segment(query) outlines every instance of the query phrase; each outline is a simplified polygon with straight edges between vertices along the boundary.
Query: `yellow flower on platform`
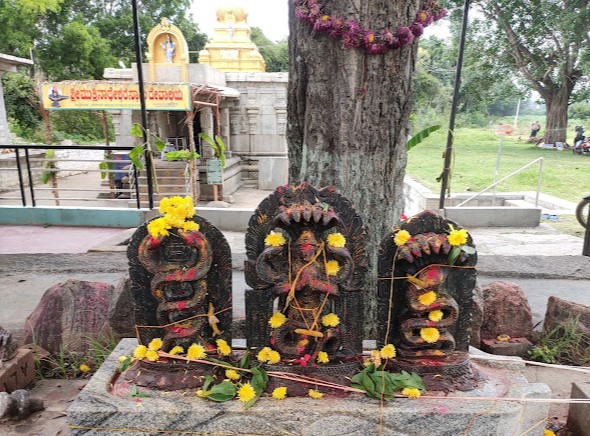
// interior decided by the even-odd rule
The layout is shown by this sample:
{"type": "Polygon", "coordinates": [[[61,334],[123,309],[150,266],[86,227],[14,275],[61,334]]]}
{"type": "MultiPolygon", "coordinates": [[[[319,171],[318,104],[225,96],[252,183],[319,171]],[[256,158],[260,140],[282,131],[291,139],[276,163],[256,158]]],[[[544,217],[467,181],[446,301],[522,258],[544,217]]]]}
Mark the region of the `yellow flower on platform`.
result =
{"type": "Polygon", "coordinates": [[[458,246],[466,244],[468,239],[468,232],[464,229],[456,230],[451,224],[449,226],[451,230],[447,238],[450,245],[454,246],[458,246]]]}
{"type": "Polygon", "coordinates": [[[397,246],[401,246],[405,244],[411,237],[410,233],[408,231],[404,230],[400,230],[398,231],[397,231],[394,237],[394,242],[397,246]]]}
{"type": "Polygon", "coordinates": [[[187,352],[187,358],[192,360],[195,359],[202,359],[206,357],[207,356],[204,347],[201,345],[193,343],[188,349],[187,352]]]}
{"type": "Polygon", "coordinates": [[[148,345],[148,349],[151,351],[156,351],[160,350],[163,344],[163,343],[162,339],[158,338],[154,338],[148,345]]]}
{"type": "Polygon", "coordinates": [[[268,354],[268,363],[271,364],[276,364],[280,362],[281,358],[280,353],[274,350],[271,350],[268,354]]]}
{"type": "Polygon", "coordinates": [[[148,351],[146,346],[144,345],[139,345],[134,351],[134,358],[141,359],[145,358],[147,351],[148,351]]]}
{"type": "Polygon", "coordinates": [[[148,350],[145,357],[150,361],[153,362],[157,361],[159,357],[158,352],[154,350],[148,350]]]}
{"type": "Polygon", "coordinates": [[[543,436],[556,436],[554,432],[553,431],[548,429],[544,429],[544,432],[543,436]]]}
{"type": "Polygon", "coordinates": [[[276,399],[281,400],[285,398],[287,393],[287,388],[285,387],[278,387],[274,389],[272,393],[272,397],[276,399]]]}
{"type": "Polygon", "coordinates": [[[185,232],[194,231],[199,231],[200,227],[199,224],[193,221],[185,221],[182,226],[182,228],[185,232]]]}
{"type": "Polygon", "coordinates": [[[118,358],[119,363],[122,363],[128,360],[129,358],[128,356],[124,355],[120,356],[118,358]]]}
{"type": "Polygon", "coordinates": [[[392,358],[396,357],[396,350],[393,344],[387,344],[380,350],[380,354],[382,358],[388,359],[392,359],[392,358]]]}
{"type": "Polygon", "coordinates": [[[225,372],[225,375],[228,379],[233,380],[239,380],[240,378],[240,374],[235,370],[231,369],[227,369],[225,372]]]}
{"type": "Polygon", "coordinates": [[[340,321],[338,315],[337,315],[333,313],[329,313],[329,314],[323,316],[321,320],[322,324],[327,327],[336,327],[339,325],[340,321]]]}
{"type": "Polygon", "coordinates": [[[420,336],[425,342],[430,343],[434,343],[438,341],[440,337],[440,333],[438,329],[432,327],[429,327],[425,328],[421,328],[420,331],[420,336]]]}
{"type": "Polygon", "coordinates": [[[421,395],[421,393],[419,389],[415,388],[404,388],[401,392],[401,394],[409,398],[414,399],[419,398],[421,395]]]}
{"type": "Polygon", "coordinates": [[[284,245],[286,243],[286,239],[285,238],[281,233],[272,231],[266,236],[264,243],[265,241],[265,245],[270,246],[276,247],[284,245]]]}
{"type": "Polygon", "coordinates": [[[326,272],[328,276],[336,276],[340,270],[341,269],[339,263],[335,260],[330,260],[325,264],[326,272]]]}
{"type": "Polygon", "coordinates": [[[79,366],[79,370],[83,373],[86,373],[90,371],[91,369],[88,365],[84,364],[82,364],[79,366]]]}
{"type": "Polygon", "coordinates": [[[147,228],[148,232],[152,237],[157,238],[160,236],[169,236],[169,230],[172,226],[162,217],[154,220],[147,224],[147,228]]]}
{"type": "Polygon", "coordinates": [[[167,198],[163,198],[160,203],[159,209],[160,213],[161,213],[177,217],[183,220],[193,217],[195,213],[194,208],[192,197],[188,196],[183,197],[177,196],[167,198]]]}
{"type": "Polygon", "coordinates": [[[257,359],[261,362],[267,362],[269,359],[269,354],[272,350],[268,347],[263,347],[265,348],[261,349],[257,355],[257,359]]]}
{"type": "Polygon", "coordinates": [[[428,306],[436,301],[437,297],[436,293],[434,291],[430,291],[423,294],[422,294],[418,297],[418,301],[422,304],[426,306],[428,306]]]}
{"type": "Polygon", "coordinates": [[[511,340],[511,338],[510,336],[505,334],[500,334],[502,335],[498,335],[496,339],[501,342],[507,342],[511,340]]]}
{"type": "Polygon", "coordinates": [[[444,315],[442,311],[437,309],[430,312],[429,312],[428,316],[429,320],[434,322],[438,322],[442,319],[444,315]]]}
{"type": "Polygon", "coordinates": [[[174,355],[183,354],[184,352],[184,348],[180,346],[176,346],[172,348],[169,353],[170,355],[174,355]]]}
{"type": "Polygon", "coordinates": [[[204,390],[202,389],[198,389],[200,390],[197,390],[196,394],[198,397],[203,398],[207,397],[207,396],[204,390]]]}
{"type": "Polygon", "coordinates": [[[340,233],[332,233],[327,236],[327,241],[329,246],[336,248],[344,248],[346,244],[346,238],[340,233]]]}
{"type": "Polygon", "coordinates": [[[217,341],[216,339],[217,351],[223,356],[227,356],[231,354],[232,353],[232,349],[231,348],[226,341],[222,339],[218,339],[217,341]]]}
{"type": "Polygon", "coordinates": [[[252,400],[256,398],[256,394],[255,390],[249,383],[245,383],[238,389],[237,394],[239,401],[243,402],[247,402],[252,400]]]}
{"type": "Polygon", "coordinates": [[[326,352],[322,351],[321,351],[318,353],[317,362],[321,364],[329,363],[330,360],[328,355],[326,352]]]}
{"type": "Polygon", "coordinates": [[[309,397],[313,398],[314,399],[321,399],[324,395],[324,394],[317,390],[310,389],[308,392],[309,397]]]}
{"type": "Polygon", "coordinates": [[[279,312],[277,312],[273,314],[269,320],[269,325],[273,328],[278,328],[282,326],[286,321],[286,317],[283,313],[279,312]]]}

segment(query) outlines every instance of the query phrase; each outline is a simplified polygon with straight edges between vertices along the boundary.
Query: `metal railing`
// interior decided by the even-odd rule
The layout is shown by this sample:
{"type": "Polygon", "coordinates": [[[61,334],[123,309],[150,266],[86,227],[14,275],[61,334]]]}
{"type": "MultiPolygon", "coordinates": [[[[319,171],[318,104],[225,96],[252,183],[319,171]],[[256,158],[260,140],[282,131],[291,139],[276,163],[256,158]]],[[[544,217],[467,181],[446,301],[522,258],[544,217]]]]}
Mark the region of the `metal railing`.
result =
{"type": "MultiPolygon", "coordinates": [[[[19,200],[24,208],[30,200],[31,206],[36,207],[40,200],[52,201],[61,203],[72,202],[95,202],[99,199],[121,207],[130,207],[129,202],[131,198],[135,197],[135,207],[140,210],[141,206],[137,168],[127,159],[107,159],[103,157],[95,159],[81,158],[51,158],[31,156],[31,151],[64,150],[75,152],[86,151],[119,151],[129,153],[133,147],[125,146],[109,146],[101,145],[91,146],[77,145],[73,146],[51,145],[11,145],[0,145],[0,149],[14,149],[14,155],[15,167],[1,166],[0,172],[16,171],[18,176],[18,189],[12,189],[6,186],[0,186],[0,199],[5,205],[7,200],[19,200]],[[128,173],[130,181],[129,188],[123,188],[122,183],[116,183],[116,187],[110,186],[101,187],[101,181],[97,176],[96,187],[59,187],[68,177],[58,178],[58,187],[52,186],[42,187],[38,180],[40,175],[47,172],[73,173],[77,174],[94,173],[108,174],[106,180],[119,178],[128,173]],[[59,167],[51,167],[44,164],[50,162],[60,163],[59,167]],[[52,192],[55,197],[42,197],[45,192],[52,192]],[[63,196],[59,193],[74,193],[78,196],[63,196]],[[106,168],[98,167],[102,163],[113,164],[106,168]],[[117,168],[117,164],[128,166],[130,169],[117,168]],[[12,192],[14,196],[6,196],[12,192]],[[115,177],[110,176],[115,173],[115,177]]],[[[5,158],[4,162],[12,165],[11,158],[5,158]]]]}
{"type": "MultiPolygon", "coordinates": [[[[484,193],[495,187],[503,182],[520,173],[526,169],[539,162],[539,168],[537,180],[537,187],[535,199],[535,207],[539,206],[538,205],[540,193],[542,172],[543,168],[544,157],[539,157],[515,171],[497,181],[460,203],[456,207],[460,207],[484,193]]],[[[494,200],[495,198],[495,190],[494,192],[494,200]]]]}

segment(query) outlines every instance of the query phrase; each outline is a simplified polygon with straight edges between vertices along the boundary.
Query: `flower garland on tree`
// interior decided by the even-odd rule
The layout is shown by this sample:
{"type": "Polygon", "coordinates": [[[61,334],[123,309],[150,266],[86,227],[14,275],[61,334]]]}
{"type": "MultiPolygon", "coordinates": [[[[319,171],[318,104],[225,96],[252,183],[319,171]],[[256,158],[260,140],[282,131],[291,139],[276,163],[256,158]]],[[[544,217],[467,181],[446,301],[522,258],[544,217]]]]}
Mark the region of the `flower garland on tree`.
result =
{"type": "Polygon", "coordinates": [[[437,0],[426,0],[417,14],[412,24],[408,26],[402,26],[395,30],[385,28],[378,31],[363,28],[357,20],[346,20],[340,17],[334,17],[322,12],[323,4],[318,0],[293,0],[296,4],[295,13],[297,17],[313,26],[314,31],[325,33],[335,39],[341,38],[346,48],[361,47],[371,54],[385,54],[388,50],[399,48],[410,43],[416,38],[422,35],[425,27],[447,16],[446,10],[439,5],[437,0]]]}

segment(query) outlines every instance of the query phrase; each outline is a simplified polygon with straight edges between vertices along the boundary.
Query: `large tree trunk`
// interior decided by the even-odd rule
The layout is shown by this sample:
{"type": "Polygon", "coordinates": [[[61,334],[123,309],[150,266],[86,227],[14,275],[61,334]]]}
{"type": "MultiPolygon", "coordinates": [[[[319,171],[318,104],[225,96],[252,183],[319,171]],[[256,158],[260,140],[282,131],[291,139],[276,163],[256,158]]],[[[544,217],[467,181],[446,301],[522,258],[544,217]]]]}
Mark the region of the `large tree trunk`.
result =
{"type": "MultiPolygon", "coordinates": [[[[315,34],[310,25],[294,16],[294,4],[290,1],[290,76],[288,98],[288,139],[290,167],[290,184],[306,181],[318,187],[332,185],[350,199],[365,223],[368,234],[369,272],[365,289],[365,335],[374,336],[376,324],[376,263],[379,243],[403,211],[403,181],[406,163],[406,142],[411,104],[412,82],[417,50],[417,41],[385,54],[368,54],[361,48],[344,48],[341,39],[333,39],[325,34],[315,34]]],[[[362,27],[378,31],[387,27],[394,29],[411,24],[421,3],[417,0],[376,0],[369,2],[360,1],[328,0],[324,2],[323,13],[358,20],[362,27]]]]}
{"type": "Polygon", "coordinates": [[[560,88],[556,93],[545,95],[546,111],[546,124],[544,136],[544,142],[548,144],[554,144],[557,142],[565,143],[567,134],[568,112],[569,93],[566,89],[560,88]]]}

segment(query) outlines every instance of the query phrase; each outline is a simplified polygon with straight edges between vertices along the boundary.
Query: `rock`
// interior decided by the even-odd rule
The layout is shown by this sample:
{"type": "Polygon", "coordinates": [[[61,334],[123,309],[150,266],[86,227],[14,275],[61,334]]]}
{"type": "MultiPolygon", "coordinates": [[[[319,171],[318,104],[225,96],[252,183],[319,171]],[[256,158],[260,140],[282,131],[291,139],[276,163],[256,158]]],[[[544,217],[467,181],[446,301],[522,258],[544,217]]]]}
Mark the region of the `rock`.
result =
{"type": "Polygon", "coordinates": [[[10,417],[19,420],[23,419],[33,413],[44,409],[44,404],[42,400],[31,398],[28,391],[23,389],[19,389],[10,394],[3,392],[0,393],[0,418],[10,417]]]}
{"type": "MultiPolygon", "coordinates": [[[[580,436],[590,436],[590,404],[579,403],[577,404],[570,404],[567,422],[568,429],[572,434],[580,436]]],[[[573,399],[590,399],[590,383],[572,383],[571,398],[573,399]]]]}
{"type": "Polygon", "coordinates": [[[590,339],[590,306],[585,305],[564,300],[554,296],[551,296],[548,300],[547,308],[542,331],[549,332],[569,321],[578,318],[578,323],[577,328],[590,339]]]}
{"type": "Polygon", "coordinates": [[[13,337],[11,332],[0,327],[0,362],[5,361],[11,360],[15,356],[17,349],[17,344],[13,337]]]}
{"type": "Polygon", "coordinates": [[[531,341],[533,332],[532,314],[530,306],[523,290],[516,284],[498,281],[487,284],[482,287],[484,302],[483,322],[480,333],[482,339],[495,339],[500,335],[507,335],[513,338],[525,338],[531,341]]]}
{"type": "Polygon", "coordinates": [[[495,355],[512,356],[527,357],[530,351],[533,347],[533,344],[525,338],[519,337],[521,338],[512,338],[505,341],[501,341],[497,339],[482,339],[481,344],[481,349],[486,352],[495,355]]]}
{"type": "Polygon", "coordinates": [[[114,302],[111,306],[108,315],[108,320],[111,330],[119,337],[136,337],[134,313],[134,301],[130,286],[130,278],[126,275],[116,286],[114,292],[115,295],[114,302]]]}
{"type": "Polygon", "coordinates": [[[39,304],[27,319],[25,323],[25,343],[33,343],[52,353],[58,353],[62,349],[69,352],[86,352],[90,347],[88,338],[98,338],[110,334],[110,329],[108,325],[108,314],[114,298],[114,286],[104,283],[69,280],[64,283],[55,285],[45,292],[39,304]]]}
{"type": "Polygon", "coordinates": [[[480,285],[478,283],[473,291],[472,310],[471,332],[470,345],[476,348],[480,348],[481,340],[481,335],[480,331],[483,323],[484,309],[484,304],[483,293],[480,285]]]}
{"type": "Polygon", "coordinates": [[[12,359],[2,363],[0,370],[0,392],[7,392],[9,393],[21,389],[32,386],[35,380],[35,365],[33,353],[31,350],[23,348],[19,348],[12,359]]]}

